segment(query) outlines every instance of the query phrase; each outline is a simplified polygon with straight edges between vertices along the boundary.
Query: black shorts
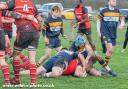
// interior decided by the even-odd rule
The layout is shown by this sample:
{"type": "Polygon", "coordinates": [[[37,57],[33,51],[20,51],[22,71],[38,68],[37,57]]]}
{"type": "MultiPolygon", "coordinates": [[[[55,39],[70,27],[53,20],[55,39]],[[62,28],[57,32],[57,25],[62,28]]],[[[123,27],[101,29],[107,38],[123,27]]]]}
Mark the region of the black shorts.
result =
{"type": "Polygon", "coordinates": [[[26,29],[27,31],[24,30],[25,28],[17,29],[20,30],[17,32],[17,37],[16,37],[16,40],[14,44],[16,48],[17,47],[17,48],[21,48],[22,49],[28,48],[28,46],[33,46],[34,47],[37,48],[38,45],[38,42],[39,42],[39,31],[35,29],[34,27],[31,27],[26,29]],[[29,29],[31,30],[29,31],[29,29]],[[24,31],[23,31],[24,30],[24,31]]]}
{"type": "Polygon", "coordinates": [[[12,31],[3,30],[5,31],[5,35],[8,35],[9,39],[13,38],[12,37],[12,31]]]}
{"type": "Polygon", "coordinates": [[[0,30],[0,51],[4,51],[5,49],[5,34],[4,30],[0,30]]]}
{"type": "Polygon", "coordinates": [[[78,29],[78,32],[76,33],[82,33],[86,35],[90,35],[91,33],[91,29],[78,29]]]}

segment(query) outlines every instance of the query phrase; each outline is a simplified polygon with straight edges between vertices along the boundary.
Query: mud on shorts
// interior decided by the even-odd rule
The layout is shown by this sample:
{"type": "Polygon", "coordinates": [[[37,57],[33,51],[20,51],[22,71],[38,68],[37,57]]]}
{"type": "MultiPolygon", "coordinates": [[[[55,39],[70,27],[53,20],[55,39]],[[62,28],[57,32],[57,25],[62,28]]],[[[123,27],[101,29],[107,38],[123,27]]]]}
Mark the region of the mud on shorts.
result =
{"type": "Polygon", "coordinates": [[[0,51],[4,51],[5,49],[5,34],[4,30],[0,28],[0,51]]]}
{"type": "Polygon", "coordinates": [[[17,35],[15,43],[14,42],[15,47],[23,49],[28,48],[28,46],[31,46],[37,48],[39,39],[39,31],[35,29],[35,27],[27,25],[25,26],[20,27],[22,28],[18,28],[17,35]]]}

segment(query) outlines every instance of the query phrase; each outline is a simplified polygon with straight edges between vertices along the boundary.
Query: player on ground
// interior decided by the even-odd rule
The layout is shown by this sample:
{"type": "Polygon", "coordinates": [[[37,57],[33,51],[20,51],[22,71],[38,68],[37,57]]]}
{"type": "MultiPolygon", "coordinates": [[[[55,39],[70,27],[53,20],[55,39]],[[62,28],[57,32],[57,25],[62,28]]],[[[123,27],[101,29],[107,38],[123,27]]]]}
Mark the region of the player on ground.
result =
{"type": "MultiPolygon", "coordinates": [[[[37,75],[40,74],[44,76],[42,77],[57,77],[62,75],[63,71],[67,68],[68,64],[71,60],[73,60],[77,58],[81,58],[80,59],[82,65],[82,69],[86,68],[85,67],[85,62],[84,58],[82,54],[79,54],[74,52],[68,51],[68,50],[64,48],[64,49],[61,50],[58,54],[53,57],[52,57],[42,66],[38,67],[37,71],[37,75]]],[[[27,69],[26,71],[22,71],[21,74],[29,74],[29,72],[27,69]]]]}
{"type": "Polygon", "coordinates": [[[85,38],[84,37],[79,35],[80,36],[77,36],[75,40],[72,44],[70,48],[70,50],[74,51],[75,53],[76,51],[79,52],[88,51],[83,55],[86,56],[87,56],[88,61],[91,57],[95,57],[100,64],[101,66],[102,64],[103,68],[105,68],[106,72],[107,72],[111,75],[115,77],[116,76],[118,75],[110,69],[108,65],[104,65],[106,64],[104,60],[97,54],[95,54],[95,53],[92,49],[87,43],[85,38]]]}

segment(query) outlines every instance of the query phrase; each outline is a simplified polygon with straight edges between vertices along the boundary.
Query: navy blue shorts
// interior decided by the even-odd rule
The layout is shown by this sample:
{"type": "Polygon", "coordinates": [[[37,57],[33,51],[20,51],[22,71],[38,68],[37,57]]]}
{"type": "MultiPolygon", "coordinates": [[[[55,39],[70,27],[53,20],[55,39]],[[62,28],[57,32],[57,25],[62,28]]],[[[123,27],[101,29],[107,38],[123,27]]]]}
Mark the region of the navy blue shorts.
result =
{"type": "Polygon", "coordinates": [[[113,47],[114,46],[116,45],[116,38],[112,38],[103,36],[103,41],[107,41],[107,43],[111,43],[113,47]]]}
{"type": "Polygon", "coordinates": [[[64,60],[61,58],[63,57],[55,56],[53,57],[52,57],[44,64],[41,66],[43,67],[48,71],[46,72],[50,72],[54,66],[60,66],[60,68],[62,64],[63,66],[64,60]]]}
{"type": "Polygon", "coordinates": [[[48,37],[49,41],[49,44],[47,46],[50,48],[56,48],[61,47],[61,39],[60,41],[59,37],[48,37]]]}

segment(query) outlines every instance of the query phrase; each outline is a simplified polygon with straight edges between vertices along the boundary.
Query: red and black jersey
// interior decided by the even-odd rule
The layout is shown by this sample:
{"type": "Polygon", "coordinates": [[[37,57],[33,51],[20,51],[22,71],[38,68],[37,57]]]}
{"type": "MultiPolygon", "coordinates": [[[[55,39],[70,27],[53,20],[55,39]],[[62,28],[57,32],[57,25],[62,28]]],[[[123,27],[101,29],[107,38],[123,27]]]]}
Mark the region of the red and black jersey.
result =
{"type": "Polygon", "coordinates": [[[70,75],[74,73],[76,69],[78,64],[80,63],[80,59],[76,59],[71,61],[70,61],[67,68],[63,73],[63,75],[70,75]]]}
{"type": "MultiPolygon", "coordinates": [[[[83,20],[83,18],[84,20],[87,15],[88,17],[88,12],[87,8],[84,8],[81,4],[79,7],[75,7],[74,12],[77,22],[79,22],[83,20]]],[[[82,29],[90,28],[90,24],[91,26],[90,21],[89,19],[85,21],[85,23],[80,24],[79,28],[82,29]]]]}
{"type": "Polygon", "coordinates": [[[3,23],[4,30],[11,31],[12,31],[12,23],[3,23]]]}
{"type": "MultiPolygon", "coordinates": [[[[35,6],[32,2],[31,0],[9,0],[7,3],[8,9],[9,9],[22,14],[25,15],[32,15],[36,16],[38,14],[37,11],[36,7],[35,6]]],[[[23,26],[27,24],[31,24],[37,28],[38,30],[40,26],[39,25],[39,24],[37,20],[33,21],[28,20],[24,19],[19,19],[15,21],[17,22],[16,23],[17,27],[19,27],[23,26]]]]}

